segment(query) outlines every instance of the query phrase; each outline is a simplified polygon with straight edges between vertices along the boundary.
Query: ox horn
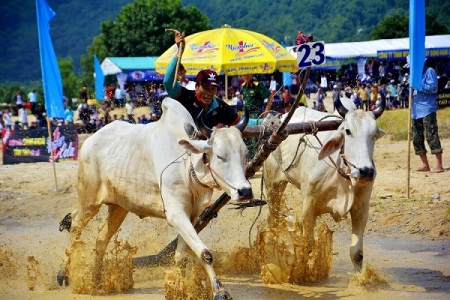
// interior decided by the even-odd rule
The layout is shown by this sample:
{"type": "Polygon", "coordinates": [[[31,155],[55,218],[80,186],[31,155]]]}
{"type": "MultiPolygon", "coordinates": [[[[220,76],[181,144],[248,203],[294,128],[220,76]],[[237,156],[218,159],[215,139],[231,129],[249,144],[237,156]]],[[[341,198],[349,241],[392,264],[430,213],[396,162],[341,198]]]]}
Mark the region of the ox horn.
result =
{"type": "Polygon", "coordinates": [[[203,133],[206,137],[210,138],[213,131],[213,130],[205,125],[204,122],[203,118],[204,110],[202,110],[198,115],[196,119],[196,123],[197,127],[201,133],[203,133]]]}
{"type": "Polygon", "coordinates": [[[345,108],[340,99],[340,97],[339,96],[335,102],[334,101],[335,108],[342,117],[344,118],[348,111],[349,110],[345,108]]]}
{"type": "Polygon", "coordinates": [[[245,111],[244,116],[242,116],[237,124],[235,125],[234,126],[242,132],[246,127],[248,123],[249,119],[249,113],[247,109],[245,109],[245,111]]]}
{"type": "Polygon", "coordinates": [[[385,109],[386,105],[386,97],[383,93],[379,94],[381,95],[379,104],[377,106],[372,112],[374,114],[375,118],[376,119],[382,115],[385,109]]]}

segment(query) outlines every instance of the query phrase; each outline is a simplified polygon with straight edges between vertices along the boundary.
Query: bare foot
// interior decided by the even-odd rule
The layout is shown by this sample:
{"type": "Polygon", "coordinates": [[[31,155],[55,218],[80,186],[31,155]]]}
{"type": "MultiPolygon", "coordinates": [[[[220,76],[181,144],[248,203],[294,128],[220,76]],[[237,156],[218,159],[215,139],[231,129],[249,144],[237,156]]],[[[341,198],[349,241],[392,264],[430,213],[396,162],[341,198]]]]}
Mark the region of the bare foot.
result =
{"type": "Polygon", "coordinates": [[[421,172],[426,172],[430,171],[430,168],[426,166],[422,166],[421,168],[416,169],[416,171],[421,172]]]}
{"type": "Polygon", "coordinates": [[[439,173],[444,172],[444,169],[442,168],[434,168],[430,170],[430,173],[439,173]]]}

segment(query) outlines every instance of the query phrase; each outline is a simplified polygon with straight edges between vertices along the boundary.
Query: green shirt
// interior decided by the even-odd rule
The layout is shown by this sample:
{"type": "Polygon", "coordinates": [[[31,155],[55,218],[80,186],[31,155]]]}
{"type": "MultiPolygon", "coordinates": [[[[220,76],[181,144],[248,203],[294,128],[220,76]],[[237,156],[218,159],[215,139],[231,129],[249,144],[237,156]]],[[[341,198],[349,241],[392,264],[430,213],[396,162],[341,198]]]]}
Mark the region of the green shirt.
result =
{"type": "Polygon", "coordinates": [[[248,84],[242,84],[242,92],[243,96],[244,106],[248,111],[261,111],[264,103],[264,99],[268,98],[271,94],[269,90],[261,83],[257,81],[252,81],[248,84]]]}

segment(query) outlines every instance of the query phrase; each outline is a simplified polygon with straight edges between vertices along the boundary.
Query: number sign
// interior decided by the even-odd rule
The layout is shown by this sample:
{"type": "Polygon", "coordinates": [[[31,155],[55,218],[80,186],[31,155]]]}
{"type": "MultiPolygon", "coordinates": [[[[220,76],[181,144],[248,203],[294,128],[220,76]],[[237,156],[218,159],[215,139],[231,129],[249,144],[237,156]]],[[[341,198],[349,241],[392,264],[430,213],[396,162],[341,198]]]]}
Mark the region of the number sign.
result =
{"type": "Polygon", "coordinates": [[[325,44],[322,40],[317,42],[314,42],[302,44],[298,46],[297,51],[297,60],[299,68],[309,67],[313,65],[320,65],[324,64],[326,60],[325,53],[325,44]]]}

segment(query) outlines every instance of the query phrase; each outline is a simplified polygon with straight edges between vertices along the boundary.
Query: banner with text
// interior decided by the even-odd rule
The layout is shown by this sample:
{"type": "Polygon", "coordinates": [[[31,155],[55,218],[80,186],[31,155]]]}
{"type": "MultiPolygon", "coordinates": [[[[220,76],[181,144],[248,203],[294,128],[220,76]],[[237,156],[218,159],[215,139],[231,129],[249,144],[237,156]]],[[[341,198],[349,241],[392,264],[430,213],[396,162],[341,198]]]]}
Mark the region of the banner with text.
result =
{"type": "MultiPolygon", "coordinates": [[[[47,127],[42,129],[26,130],[13,131],[6,129],[2,129],[3,159],[3,164],[33,163],[38,162],[51,162],[50,147],[47,127]]],[[[76,160],[78,152],[78,137],[76,125],[65,125],[52,128],[52,144],[53,154],[55,161],[76,160]]]]}
{"type": "MultiPolygon", "coordinates": [[[[405,58],[409,55],[409,51],[408,49],[404,49],[402,50],[377,51],[377,56],[378,60],[383,60],[387,61],[392,60],[400,60],[407,59],[405,58]]],[[[425,52],[425,57],[428,58],[449,58],[450,56],[450,48],[436,48],[432,49],[426,49],[425,52]]]]}

